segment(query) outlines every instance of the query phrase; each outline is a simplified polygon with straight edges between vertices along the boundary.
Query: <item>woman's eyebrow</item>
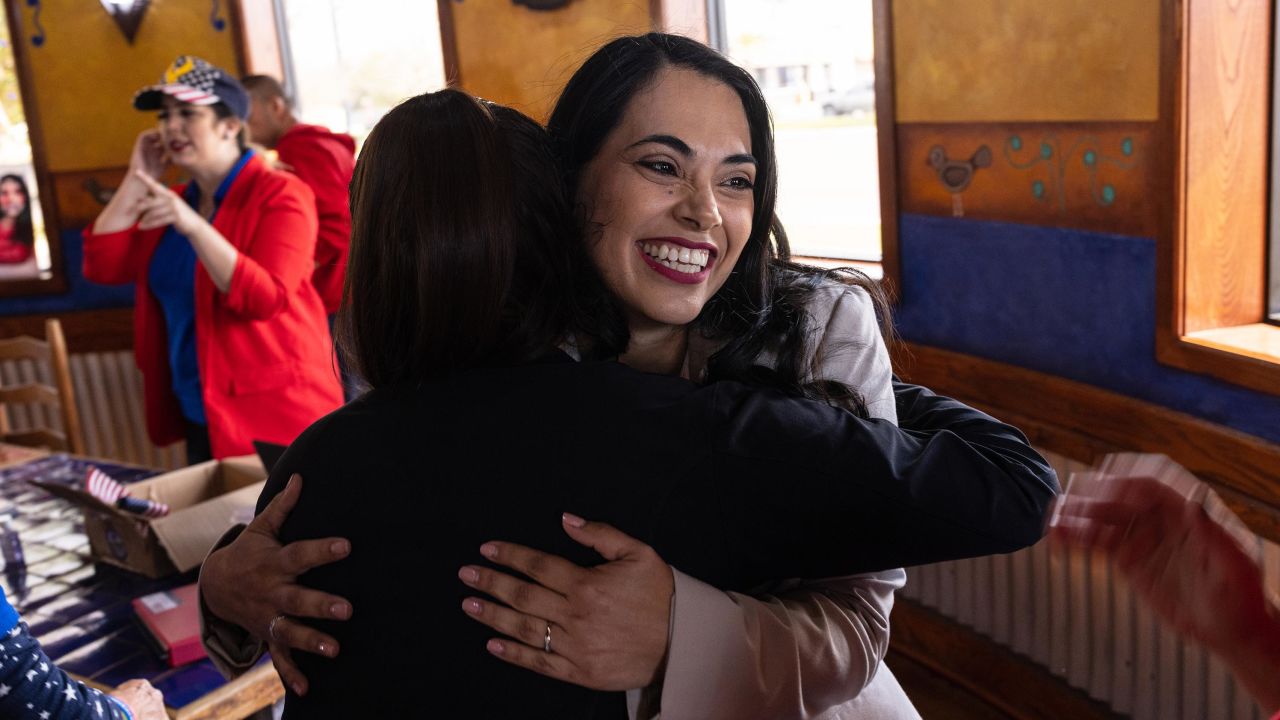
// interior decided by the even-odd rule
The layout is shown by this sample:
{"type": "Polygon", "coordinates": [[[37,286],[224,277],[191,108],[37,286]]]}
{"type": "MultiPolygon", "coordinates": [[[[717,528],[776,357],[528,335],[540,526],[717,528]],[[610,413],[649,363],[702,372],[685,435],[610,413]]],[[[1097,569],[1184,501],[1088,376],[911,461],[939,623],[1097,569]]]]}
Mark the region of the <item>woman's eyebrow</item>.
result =
{"type": "MultiPolygon", "coordinates": [[[[669,147],[683,156],[692,157],[697,154],[689,145],[682,140],[674,136],[663,134],[654,134],[645,137],[630,145],[628,149],[649,143],[658,143],[669,147]]],[[[752,155],[748,153],[726,156],[721,164],[747,164],[758,166],[758,160],[752,155]]]]}
{"type": "Polygon", "coordinates": [[[662,134],[653,134],[643,138],[629,146],[630,149],[648,143],[658,143],[669,147],[685,157],[691,157],[695,154],[690,146],[682,140],[674,136],[662,134]]]}

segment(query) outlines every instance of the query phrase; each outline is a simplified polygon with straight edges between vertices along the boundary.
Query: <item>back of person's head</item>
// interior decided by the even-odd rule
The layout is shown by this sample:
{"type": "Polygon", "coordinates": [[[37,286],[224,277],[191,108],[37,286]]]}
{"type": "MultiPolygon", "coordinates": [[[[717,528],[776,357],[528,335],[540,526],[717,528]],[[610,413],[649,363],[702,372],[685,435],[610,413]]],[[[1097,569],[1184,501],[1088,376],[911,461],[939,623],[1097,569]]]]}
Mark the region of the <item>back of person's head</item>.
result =
{"type": "Polygon", "coordinates": [[[256,74],[242,77],[239,82],[251,96],[262,98],[279,98],[290,104],[290,100],[281,83],[273,77],[266,75],[256,74]]]}
{"type": "Polygon", "coordinates": [[[511,109],[482,102],[454,89],[412,97],[387,113],[371,132],[357,162],[351,186],[352,232],[339,342],[359,374],[373,387],[424,380],[459,369],[517,364],[532,360],[573,335],[594,335],[600,303],[598,280],[576,235],[569,203],[544,130],[533,121],[511,109]]]}

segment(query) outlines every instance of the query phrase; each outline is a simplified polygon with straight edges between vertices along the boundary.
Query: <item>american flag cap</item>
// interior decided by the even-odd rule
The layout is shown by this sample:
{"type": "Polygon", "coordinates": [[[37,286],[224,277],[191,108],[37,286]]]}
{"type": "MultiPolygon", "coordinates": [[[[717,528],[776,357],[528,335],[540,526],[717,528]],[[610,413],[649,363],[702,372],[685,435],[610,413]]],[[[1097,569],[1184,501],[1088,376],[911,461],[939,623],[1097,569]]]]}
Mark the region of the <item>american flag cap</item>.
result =
{"type": "Polygon", "coordinates": [[[236,79],[217,67],[199,57],[184,55],[178,57],[165,71],[159,83],[145,87],[136,93],[133,100],[133,106],[140,111],[157,110],[163,108],[163,97],[168,96],[192,105],[210,105],[220,102],[225,103],[236,116],[243,120],[247,118],[250,104],[248,94],[236,79]]]}

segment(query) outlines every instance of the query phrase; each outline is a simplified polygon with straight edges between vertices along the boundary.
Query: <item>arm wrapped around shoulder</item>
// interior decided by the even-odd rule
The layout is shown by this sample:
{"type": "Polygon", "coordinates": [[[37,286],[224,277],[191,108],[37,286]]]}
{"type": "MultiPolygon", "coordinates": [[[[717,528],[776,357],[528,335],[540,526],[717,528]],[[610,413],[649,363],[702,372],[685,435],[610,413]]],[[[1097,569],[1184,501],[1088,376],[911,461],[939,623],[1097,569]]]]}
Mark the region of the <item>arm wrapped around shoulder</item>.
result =
{"type": "Polygon", "coordinates": [[[827,406],[720,383],[711,388],[719,397],[712,422],[718,492],[723,501],[708,536],[721,537],[740,566],[722,570],[738,580],[764,582],[781,577],[830,577],[1018,550],[1039,541],[1044,529],[1044,517],[1059,488],[1055,473],[1018,430],[963,404],[916,387],[896,384],[900,428],[885,420],[865,420],[827,406]]]}

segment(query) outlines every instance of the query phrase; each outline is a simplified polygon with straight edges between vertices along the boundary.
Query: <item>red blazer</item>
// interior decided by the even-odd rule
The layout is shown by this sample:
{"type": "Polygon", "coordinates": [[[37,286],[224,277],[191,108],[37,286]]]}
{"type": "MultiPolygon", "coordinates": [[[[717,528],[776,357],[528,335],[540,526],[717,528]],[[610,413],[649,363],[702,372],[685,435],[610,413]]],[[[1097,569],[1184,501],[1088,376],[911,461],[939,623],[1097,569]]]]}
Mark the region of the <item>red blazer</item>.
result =
{"type": "Polygon", "coordinates": [[[281,162],[291,167],[293,172],[307,184],[315,196],[319,227],[312,281],[320,295],[329,314],[335,313],[340,306],[349,247],[351,223],[349,203],[349,186],[353,176],[355,143],[350,135],[331,132],[325,127],[297,123],[282,135],[275,148],[281,162]]]}
{"type": "MultiPolygon", "coordinates": [[[[195,263],[195,337],[201,384],[213,455],[217,458],[252,453],[252,439],[288,445],[308,425],[342,404],[342,394],[323,305],[311,281],[317,224],[313,195],[298,178],[269,169],[259,155],[252,158],[240,171],[222,202],[212,224],[240,253],[227,293],[219,292],[201,263],[195,263]]],[[[148,265],[165,228],[143,231],[135,227],[115,233],[94,234],[91,226],[84,231],[84,276],[105,285],[135,282],[134,343],[136,361],[143,374],[147,428],[151,441],[163,446],[184,437],[185,422],[172,387],[167,351],[166,327],[160,304],[148,287],[148,265]]]]}

